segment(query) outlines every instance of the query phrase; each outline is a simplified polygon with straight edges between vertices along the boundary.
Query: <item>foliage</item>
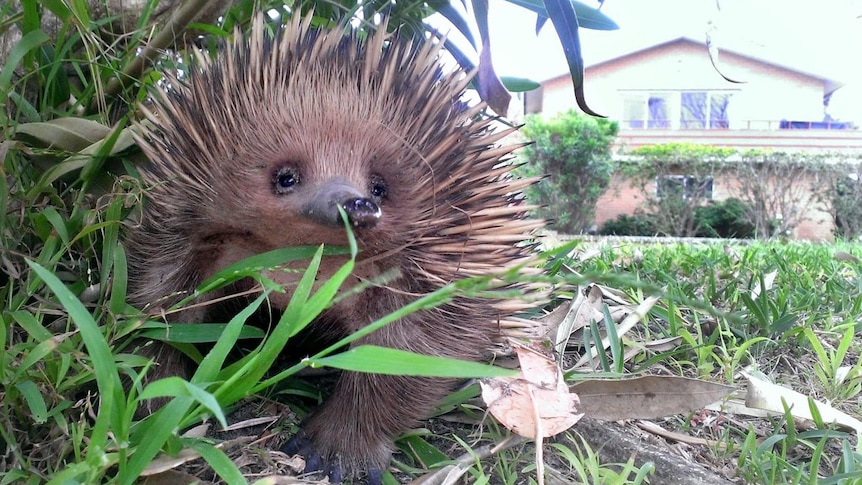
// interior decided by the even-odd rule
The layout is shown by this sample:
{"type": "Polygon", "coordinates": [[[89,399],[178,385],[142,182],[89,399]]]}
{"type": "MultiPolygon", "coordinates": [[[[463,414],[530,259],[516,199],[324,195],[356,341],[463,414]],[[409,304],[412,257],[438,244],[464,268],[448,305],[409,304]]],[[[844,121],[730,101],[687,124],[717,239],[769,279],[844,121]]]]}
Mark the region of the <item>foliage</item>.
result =
{"type": "MultiPolygon", "coordinates": [[[[241,0],[176,2],[165,7],[152,0],[129,5],[100,4],[96,2],[37,2],[33,0],[21,0],[3,5],[0,29],[0,64],[5,66],[0,77],[0,91],[10,92],[9,80],[13,77],[24,78],[36,73],[36,78],[26,79],[26,96],[10,98],[9,112],[17,119],[42,112],[44,100],[54,109],[69,102],[71,95],[80,113],[117,117],[112,111],[138,98],[128,96],[138,80],[145,86],[150,80],[148,68],[167,49],[180,49],[190,38],[201,42],[201,34],[216,38],[228,35],[235,26],[245,26],[256,11],[267,11],[271,16],[314,13],[316,24],[335,24],[350,19],[354,28],[367,29],[383,15],[389,18],[389,27],[403,35],[424,39],[426,35],[445,37],[426,21],[435,12],[449,22],[449,26],[461,32],[469,45],[465,47],[445,39],[446,48],[466,70],[477,69],[474,85],[481,96],[495,112],[505,115],[511,97],[506,89],[535,89],[535,83],[520,79],[500,79],[491,64],[487,1],[479,1],[471,8],[446,0],[400,3],[377,0],[362,2],[351,1],[333,2],[305,0],[287,6],[284,2],[241,0]],[[79,69],[57,69],[66,53],[91,57],[94,62],[79,69]],[[476,36],[471,25],[478,27],[478,42],[476,36]],[[114,105],[117,96],[125,101],[114,105]]],[[[585,112],[590,112],[583,91],[583,65],[578,29],[615,30],[618,26],[600,10],[574,0],[546,0],[539,2],[511,1],[537,15],[537,29],[551,19],[565,50],[578,104],[585,112]]]]}
{"type": "Polygon", "coordinates": [[[581,115],[571,110],[548,119],[534,115],[527,118],[523,133],[534,142],[521,152],[526,161],[521,171],[528,176],[546,176],[545,180],[529,189],[527,194],[530,201],[541,206],[537,211],[538,215],[553,220],[557,231],[577,234],[584,232],[593,221],[596,201],[607,188],[615,168],[610,149],[618,131],[618,125],[614,122],[581,115]]]}
{"type": "MultiPolygon", "coordinates": [[[[695,231],[694,237],[725,238],[739,238],[744,239],[754,237],[754,226],[747,221],[747,210],[744,203],[737,199],[732,198],[718,202],[710,201],[706,205],[694,207],[693,224],[695,231]]],[[[659,234],[664,234],[670,236],[684,236],[684,234],[669,233],[658,229],[659,224],[656,220],[668,220],[667,214],[661,219],[654,213],[648,213],[639,209],[634,215],[621,214],[614,219],[606,222],[598,232],[603,235],[632,236],[655,236],[659,234]]],[[[682,213],[685,209],[679,206],[687,203],[683,197],[675,197],[654,206],[655,210],[662,208],[673,213],[682,213]]]]}
{"type": "Polygon", "coordinates": [[[770,237],[790,235],[793,229],[805,219],[807,214],[823,196],[828,185],[821,183],[827,168],[820,157],[799,153],[770,152],[754,154],[750,153],[743,154],[743,163],[736,164],[732,175],[739,182],[738,197],[748,205],[749,209],[748,219],[754,224],[758,237],[770,237]]]}
{"type": "Polygon", "coordinates": [[[600,229],[599,234],[604,235],[627,236],[641,236],[646,237],[651,236],[655,236],[657,232],[651,217],[647,214],[637,213],[633,215],[622,214],[612,220],[606,221],[600,229]]]}
{"type": "Polygon", "coordinates": [[[712,202],[707,205],[696,208],[695,213],[696,226],[698,230],[696,235],[700,237],[733,238],[753,238],[755,234],[755,228],[748,220],[747,215],[750,211],[743,202],[735,198],[731,198],[718,202],[712,202]]]}
{"type": "MultiPolygon", "coordinates": [[[[719,147],[689,143],[666,143],[668,144],[651,145],[639,147],[630,151],[629,154],[635,157],[641,157],[650,164],[655,163],[688,163],[692,164],[710,160],[717,160],[724,161],[736,154],[737,150],[733,148],[719,147]]],[[[630,171],[636,167],[646,168],[637,161],[635,165],[629,166],[630,171]]]]}
{"type": "Polygon", "coordinates": [[[726,159],[733,154],[733,150],[692,144],[667,144],[641,147],[632,151],[629,158],[623,163],[621,172],[628,177],[646,194],[651,194],[640,208],[642,212],[649,214],[655,226],[656,233],[671,236],[694,237],[700,229],[696,220],[696,210],[711,198],[713,181],[726,159]]]}
{"type": "Polygon", "coordinates": [[[667,179],[685,180],[684,189],[675,197],[652,197],[640,209],[654,216],[658,232],[670,235],[689,236],[711,232],[700,225],[695,214],[708,198],[706,191],[697,190],[708,180],[713,180],[728,197],[739,199],[742,203],[735,208],[744,209],[744,216],[740,221],[752,225],[757,237],[766,238],[788,235],[806,218],[809,211],[824,204],[846,215],[847,225],[855,217],[853,205],[855,194],[846,183],[836,179],[836,174],[846,169],[846,164],[836,164],[834,160],[843,160],[848,158],[839,154],[789,153],[765,150],[738,151],[734,149],[687,144],[668,144],[638,148],[631,151],[621,166],[621,173],[630,178],[647,194],[656,194],[654,187],[665,187],[667,179]],[[838,197],[829,182],[836,180],[844,189],[846,197],[838,197]]]}
{"type": "MultiPolygon", "coordinates": [[[[5,94],[0,186],[0,365],[0,432],[2,483],[131,483],[154,456],[195,450],[226,483],[245,483],[236,466],[211,440],[182,435],[187,426],[209,416],[219,422],[224,404],[272,384],[285,374],[258,379],[281,341],[262,341],[242,325],[252,305],[223,325],[212,325],[193,337],[213,343],[214,350],[201,358],[201,373],[189,381],[169,380],[142,388],[138,379],[151,363],[123,346],[139,332],[164,331],[155,320],[125,303],[127,270],[120,234],[124,226],[134,223],[136,206],[144,192],[132,175],[139,159],[126,129],[132,104],[146,97],[145,87],[159,78],[144,66],[138,74],[127,68],[135,64],[155,2],[149,2],[137,30],[112,37],[108,22],[87,10],[86,2],[21,2],[0,7],[4,16],[0,30],[16,24],[23,34],[0,71],[0,91],[5,94]],[[172,406],[154,418],[138,420],[133,413],[145,396],[172,396],[172,406]],[[259,343],[236,365],[227,365],[226,354],[238,337],[259,343]],[[46,35],[39,20],[49,12],[59,20],[59,30],[46,35]],[[130,387],[116,385],[120,379],[132,382],[130,387]],[[116,79],[142,81],[111,84],[116,79]]],[[[859,409],[858,323],[862,305],[858,262],[832,258],[835,249],[858,254],[855,246],[753,245],[744,247],[682,246],[644,248],[642,257],[633,257],[632,247],[618,247],[591,261],[558,261],[591,273],[595,281],[616,284],[636,300],[656,287],[666,287],[666,300],[638,322],[638,330],[683,342],[669,351],[642,349],[632,366],[637,372],[656,362],[673,371],[732,383],[743,365],[756,364],[801,389],[833,399],[835,405],[851,411],[859,409]],[[773,286],[762,276],[777,273],[773,286]]],[[[792,435],[786,423],[756,423],[769,437],[751,433],[750,447],[737,447],[733,436],[750,436],[734,422],[725,423],[727,453],[738,460],[741,476],[765,483],[791,481],[781,474],[803,469],[809,482],[830,473],[857,480],[862,466],[846,435],[817,438],[792,435]]],[[[590,449],[573,453],[588,460],[571,460],[572,450],[564,446],[552,448],[582,476],[643,480],[636,466],[609,469],[596,462],[590,449]]],[[[254,6],[280,6],[246,1],[235,4],[220,23],[203,29],[215,37],[247,21],[254,6]]],[[[322,282],[293,308],[305,318],[324,307],[336,282],[322,282]]],[[[508,480],[524,475],[525,466],[505,464],[508,480]]],[[[459,396],[451,406],[474,411],[468,397],[459,396]]],[[[318,354],[313,362],[355,366],[361,364],[329,360],[318,354]]],[[[360,359],[378,371],[386,359],[360,359]]],[[[481,284],[444,290],[483,292],[481,284]]],[[[469,468],[483,480],[484,463],[469,468]]],[[[443,454],[430,445],[422,450],[439,457],[443,454]]],[[[314,270],[308,270],[306,284],[314,279],[314,270]]],[[[316,247],[305,255],[315,260],[316,247]]],[[[413,360],[414,370],[426,364],[413,360]]],[[[414,462],[421,467],[427,454],[414,462]]]]}
{"type": "Polygon", "coordinates": [[[856,239],[862,236],[862,176],[862,171],[859,166],[849,166],[841,170],[842,166],[837,166],[834,170],[827,202],[835,224],[835,235],[840,238],[847,239],[856,239]]]}

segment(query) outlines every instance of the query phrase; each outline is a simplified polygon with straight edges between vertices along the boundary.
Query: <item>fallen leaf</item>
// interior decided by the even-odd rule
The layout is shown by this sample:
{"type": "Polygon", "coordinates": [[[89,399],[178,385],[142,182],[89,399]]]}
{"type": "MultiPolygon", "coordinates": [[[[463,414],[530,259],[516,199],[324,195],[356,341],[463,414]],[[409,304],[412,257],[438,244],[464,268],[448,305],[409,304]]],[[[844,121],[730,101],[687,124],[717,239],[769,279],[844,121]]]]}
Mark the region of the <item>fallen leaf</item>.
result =
{"type": "Polygon", "coordinates": [[[205,485],[213,483],[208,481],[203,481],[199,478],[193,475],[186,473],[173,470],[169,470],[150,476],[145,477],[141,482],[142,485],[181,485],[186,484],[205,485]]]}
{"type": "Polygon", "coordinates": [[[555,349],[558,355],[563,355],[567,343],[572,336],[577,332],[590,324],[591,321],[600,321],[602,318],[602,292],[597,286],[593,285],[587,290],[583,287],[578,287],[577,296],[567,310],[556,331],[555,349]]]}
{"type": "Polygon", "coordinates": [[[856,432],[858,438],[862,438],[862,421],[855,418],[834,408],[827,403],[811,398],[791,389],[760,379],[750,374],[742,372],[743,376],[748,380],[748,391],[746,397],[746,406],[757,409],[761,409],[784,415],[784,403],[789,408],[791,413],[794,417],[809,420],[814,420],[809,405],[809,400],[816,406],[824,423],[835,423],[844,428],[849,428],[856,432]]]}
{"type": "Polygon", "coordinates": [[[570,392],[556,363],[551,359],[535,351],[520,346],[515,349],[522,367],[520,374],[514,377],[487,379],[481,380],[482,397],[488,407],[489,412],[504,426],[521,436],[533,439],[553,436],[573,426],[584,414],[577,414],[578,397],[570,392]]]}
{"type": "Polygon", "coordinates": [[[859,263],[860,259],[853,255],[849,253],[842,251],[837,251],[834,255],[834,259],[837,261],[851,262],[855,263],[859,263]]]}
{"type": "Polygon", "coordinates": [[[675,336],[673,337],[658,339],[643,343],[644,348],[657,352],[666,352],[677,348],[682,342],[682,336],[675,336]]]}
{"type": "Polygon", "coordinates": [[[773,270],[773,271],[763,276],[763,288],[762,288],[759,280],[751,291],[750,296],[752,300],[756,300],[762,291],[767,291],[772,288],[773,285],[778,273],[778,270],[773,270]]]}
{"type": "Polygon", "coordinates": [[[572,386],[572,391],[580,397],[580,411],[593,418],[608,421],[631,419],[652,419],[693,411],[721,399],[735,390],[735,388],[699,380],[673,376],[647,376],[630,379],[616,380],[592,380],[580,382],[572,386]]]}

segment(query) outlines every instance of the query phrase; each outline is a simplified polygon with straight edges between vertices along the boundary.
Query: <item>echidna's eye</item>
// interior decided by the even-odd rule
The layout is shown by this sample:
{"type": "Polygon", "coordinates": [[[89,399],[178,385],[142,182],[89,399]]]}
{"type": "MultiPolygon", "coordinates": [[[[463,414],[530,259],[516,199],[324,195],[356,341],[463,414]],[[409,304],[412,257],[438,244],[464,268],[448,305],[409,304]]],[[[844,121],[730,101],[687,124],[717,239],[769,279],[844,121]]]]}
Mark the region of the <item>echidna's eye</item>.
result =
{"type": "Polygon", "coordinates": [[[386,182],[381,176],[377,175],[373,175],[371,178],[370,193],[374,198],[382,199],[386,197],[388,192],[386,182]]]}
{"type": "Polygon", "coordinates": [[[273,180],[276,194],[285,194],[291,192],[300,182],[299,172],[294,168],[289,166],[281,166],[275,173],[273,180]]]}

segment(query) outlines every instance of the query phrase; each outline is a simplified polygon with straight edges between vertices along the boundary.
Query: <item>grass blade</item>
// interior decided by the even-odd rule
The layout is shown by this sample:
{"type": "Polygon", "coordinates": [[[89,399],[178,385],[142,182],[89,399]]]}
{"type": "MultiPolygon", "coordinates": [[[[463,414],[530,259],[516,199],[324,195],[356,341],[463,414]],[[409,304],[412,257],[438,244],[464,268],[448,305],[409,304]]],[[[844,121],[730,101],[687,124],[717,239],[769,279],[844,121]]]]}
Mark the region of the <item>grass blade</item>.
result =
{"type": "Polygon", "coordinates": [[[119,425],[119,417],[124,414],[124,402],[118,370],[109,346],[95,321],[84,306],[63,284],[59,279],[45,268],[30,260],[26,260],[28,264],[51,290],[68,313],[70,318],[79,330],[92,362],[100,395],[100,408],[92,431],[90,446],[90,450],[106,450],[108,435],[113,423],[115,431],[123,428],[119,425]]]}
{"type": "Polygon", "coordinates": [[[515,376],[518,371],[496,367],[491,365],[448,358],[424,355],[391,348],[368,345],[363,345],[329,357],[306,359],[311,367],[327,366],[350,371],[395,375],[439,377],[473,378],[515,376]]]}

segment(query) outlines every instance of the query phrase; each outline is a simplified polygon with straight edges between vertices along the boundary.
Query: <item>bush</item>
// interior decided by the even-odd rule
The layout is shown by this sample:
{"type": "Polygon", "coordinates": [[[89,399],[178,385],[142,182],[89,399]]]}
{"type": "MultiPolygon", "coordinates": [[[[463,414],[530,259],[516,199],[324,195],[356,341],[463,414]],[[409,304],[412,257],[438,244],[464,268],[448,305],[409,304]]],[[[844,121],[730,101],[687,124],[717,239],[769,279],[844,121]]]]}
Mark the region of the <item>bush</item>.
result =
{"type": "Polygon", "coordinates": [[[598,232],[602,235],[631,236],[653,236],[657,234],[655,223],[649,215],[643,214],[630,215],[622,214],[615,219],[607,221],[598,232]]]}
{"type": "Polygon", "coordinates": [[[840,238],[849,240],[859,238],[862,234],[862,180],[858,169],[849,172],[851,176],[844,172],[840,171],[832,184],[832,189],[830,193],[830,205],[835,225],[835,235],[840,238]]]}
{"type": "Polygon", "coordinates": [[[696,236],[701,237],[736,238],[755,238],[755,228],[746,215],[752,210],[742,201],[735,198],[730,198],[720,202],[715,202],[706,206],[698,207],[695,212],[695,221],[697,229],[696,236]]]}
{"type": "Polygon", "coordinates": [[[610,148],[616,137],[619,125],[605,119],[595,118],[569,111],[548,119],[538,116],[528,116],[522,133],[535,142],[523,150],[523,156],[527,161],[520,171],[527,176],[546,176],[545,180],[528,189],[527,196],[531,203],[542,206],[537,211],[538,216],[553,219],[557,231],[576,234],[582,233],[593,223],[596,201],[606,190],[616,166],[611,156],[610,148]]]}

